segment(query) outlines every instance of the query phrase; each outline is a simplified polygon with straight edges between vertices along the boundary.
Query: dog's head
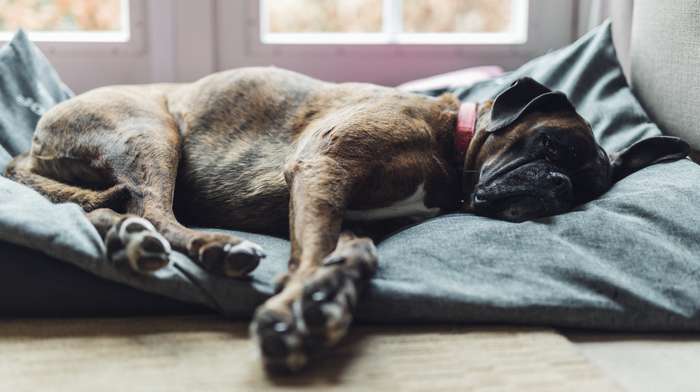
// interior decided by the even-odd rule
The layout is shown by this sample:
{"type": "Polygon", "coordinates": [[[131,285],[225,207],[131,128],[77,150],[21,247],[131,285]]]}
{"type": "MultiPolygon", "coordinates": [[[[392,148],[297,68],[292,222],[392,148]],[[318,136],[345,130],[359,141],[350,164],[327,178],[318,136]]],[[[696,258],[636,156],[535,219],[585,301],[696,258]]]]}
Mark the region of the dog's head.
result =
{"type": "Polygon", "coordinates": [[[689,146],[681,139],[670,137],[654,137],[639,142],[625,150],[608,154],[596,143],[590,126],[576,111],[564,93],[553,91],[530,78],[524,78],[517,81],[491,101],[484,103],[480,109],[476,133],[465,156],[463,189],[465,200],[463,209],[481,215],[512,221],[520,221],[562,213],[579,204],[592,200],[607,191],[613,183],[642,168],[661,161],[683,158],[689,153],[689,146]]]}

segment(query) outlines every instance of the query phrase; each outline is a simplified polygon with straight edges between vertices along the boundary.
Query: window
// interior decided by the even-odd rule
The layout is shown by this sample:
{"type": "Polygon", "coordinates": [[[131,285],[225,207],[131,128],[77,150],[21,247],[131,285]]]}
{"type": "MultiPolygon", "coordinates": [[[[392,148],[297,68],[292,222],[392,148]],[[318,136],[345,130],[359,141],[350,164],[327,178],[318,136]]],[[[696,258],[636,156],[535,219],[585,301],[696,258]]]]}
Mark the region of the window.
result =
{"type": "Polygon", "coordinates": [[[516,68],[532,58],[570,43],[573,37],[572,21],[576,18],[577,0],[255,0],[237,1],[219,0],[216,4],[217,61],[221,69],[253,65],[276,65],[330,81],[359,81],[390,85],[396,85],[410,80],[478,65],[498,65],[506,69],[516,68]]]}
{"type": "MultiPolygon", "coordinates": [[[[147,15],[168,15],[170,0],[116,0],[0,0],[0,47],[10,40],[17,29],[22,28],[49,59],[69,87],[77,93],[102,85],[135,83],[148,81],[149,66],[153,63],[148,45],[147,15]],[[151,4],[158,5],[157,12],[146,13],[151,4]]],[[[162,30],[151,24],[151,31],[164,35],[162,30]]]]}
{"type": "Polygon", "coordinates": [[[268,44],[516,44],[525,42],[527,36],[528,0],[288,0],[260,0],[261,28],[261,42],[268,44]]]}
{"type": "Polygon", "coordinates": [[[61,42],[129,42],[130,34],[128,0],[0,0],[0,39],[6,40],[16,29],[21,28],[29,32],[31,39],[38,41],[61,42]]]}

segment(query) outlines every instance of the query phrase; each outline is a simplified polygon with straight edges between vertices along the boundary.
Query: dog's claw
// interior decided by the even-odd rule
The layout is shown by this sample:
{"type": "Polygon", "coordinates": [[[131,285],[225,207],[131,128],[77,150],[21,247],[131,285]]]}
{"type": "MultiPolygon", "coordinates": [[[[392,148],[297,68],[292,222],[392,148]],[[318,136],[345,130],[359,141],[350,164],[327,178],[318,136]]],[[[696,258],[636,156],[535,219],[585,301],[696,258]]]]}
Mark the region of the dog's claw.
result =
{"type": "Polygon", "coordinates": [[[259,264],[261,259],[265,258],[266,256],[262,248],[253,242],[244,240],[237,244],[215,242],[210,244],[204,245],[199,251],[199,258],[202,264],[210,271],[222,274],[229,277],[241,277],[246,275],[253,271],[259,264]]]}
{"type": "Polygon", "coordinates": [[[302,346],[302,340],[294,322],[283,315],[267,309],[261,308],[255,314],[254,321],[251,325],[251,334],[256,339],[267,369],[275,372],[294,371],[298,370],[305,365],[307,359],[302,346]]]}
{"type": "Polygon", "coordinates": [[[149,274],[159,270],[168,265],[171,248],[169,243],[162,235],[158,233],[150,222],[142,218],[136,217],[129,217],[113,227],[107,235],[107,254],[109,259],[116,263],[125,263],[135,272],[149,274]]]}

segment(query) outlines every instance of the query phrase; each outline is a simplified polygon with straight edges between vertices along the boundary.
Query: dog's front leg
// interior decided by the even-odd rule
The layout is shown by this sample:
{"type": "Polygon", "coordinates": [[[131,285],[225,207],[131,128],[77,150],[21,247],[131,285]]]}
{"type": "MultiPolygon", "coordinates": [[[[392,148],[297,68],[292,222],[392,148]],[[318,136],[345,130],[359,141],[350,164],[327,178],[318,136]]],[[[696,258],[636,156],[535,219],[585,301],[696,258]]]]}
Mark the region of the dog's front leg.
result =
{"type": "Polygon", "coordinates": [[[258,340],[263,360],[268,368],[277,369],[296,370],[304,366],[310,356],[338,342],[345,334],[350,323],[359,292],[376,268],[377,259],[374,245],[370,239],[356,237],[349,233],[340,233],[341,225],[351,188],[357,175],[349,172],[330,158],[321,157],[306,161],[299,161],[292,164],[286,174],[290,190],[290,233],[292,248],[288,273],[279,284],[280,291],[258,309],[251,327],[252,333],[258,340]]]}

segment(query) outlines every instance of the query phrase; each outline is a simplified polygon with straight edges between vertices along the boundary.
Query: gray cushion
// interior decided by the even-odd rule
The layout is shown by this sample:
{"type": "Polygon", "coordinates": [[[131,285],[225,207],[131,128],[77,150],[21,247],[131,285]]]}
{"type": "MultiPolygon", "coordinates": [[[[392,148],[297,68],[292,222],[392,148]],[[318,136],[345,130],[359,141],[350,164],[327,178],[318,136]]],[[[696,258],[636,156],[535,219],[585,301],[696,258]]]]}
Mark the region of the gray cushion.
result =
{"type": "MultiPolygon", "coordinates": [[[[19,316],[67,316],[145,314],[204,311],[203,307],[194,306],[102,279],[84,270],[49,256],[52,252],[47,241],[43,241],[42,252],[0,240],[0,317],[19,316]]],[[[42,113],[57,103],[72,96],[71,92],[62,82],[48,61],[28,39],[25,33],[20,31],[8,44],[0,49],[0,174],[10,158],[28,149],[34,128],[42,113]]],[[[84,230],[77,230],[85,221],[74,205],[65,216],[57,216],[63,209],[50,209],[51,219],[44,222],[55,233],[63,229],[78,233],[80,239],[75,243],[84,243],[84,230]]],[[[31,226],[17,205],[3,202],[0,206],[1,211],[21,220],[15,221],[18,225],[31,226]]],[[[10,188],[18,185],[12,184],[6,187],[0,187],[0,199],[6,200],[12,193],[10,188]]],[[[5,238],[12,233],[22,233],[14,227],[6,224],[2,228],[7,231],[5,238]]],[[[31,210],[35,207],[31,202],[22,206],[31,210]]]]}
{"type": "MultiPolygon", "coordinates": [[[[359,306],[358,320],[374,322],[493,322],[542,324],[558,326],[635,330],[697,330],[700,325],[700,224],[700,193],[696,185],[700,179],[700,168],[688,160],[651,166],[625,179],[600,198],[563,215],[516,224],[463,214],[444,215],[395,234],[378,245],[380,268],[359,306]]],[[[272,293],[272,278],[286,269],[289,242],[279,238],[243,233],[235,233],[262,244],[269,256],[247,281],[233,281],[209,275],[183,256],[176,253],[171,267],[148,279],[120,270],[103,259],[104,247],[74,205],[53,205],[25,187],[0,178],[0,206],[9,205],[5,211],[0,207],[0,239],[41,249],[100,276],[185,301],[202,304],[235,318],[249,318],[256,305],[272,293]],[[10,213],[22,209],[24,214],[10,213]]],[[[490,97],[516,78],[527,75],[567,94],[592,126],[603,146],[612,151],[642,138],[660,134],[630,92],[614,55],[609,24],[604,25],[570,46],[530,62],[511,74],[456,91],[462,98],[472,100],[490,97]]]]}
{"type": "Polygon", "coordinates": [[[1,109],[0,114],[0,173],[4,171],[6,165],[10,158],[29,149],[34,128],[40,117],[45,111],[57,103],[70,97],[72,93],[61,81],[52,66],[36,47],[30,42],[23,31],[19,31],[11,41],[0,49],[0,105],[1,109]]]}

